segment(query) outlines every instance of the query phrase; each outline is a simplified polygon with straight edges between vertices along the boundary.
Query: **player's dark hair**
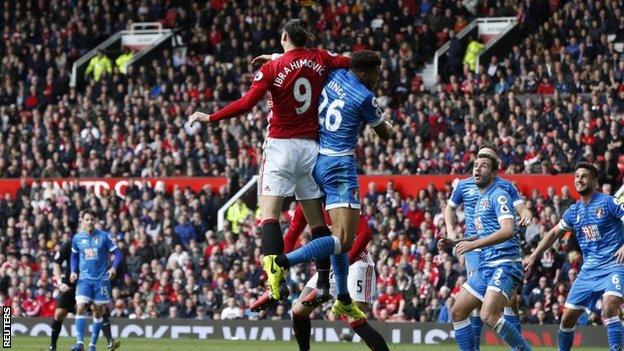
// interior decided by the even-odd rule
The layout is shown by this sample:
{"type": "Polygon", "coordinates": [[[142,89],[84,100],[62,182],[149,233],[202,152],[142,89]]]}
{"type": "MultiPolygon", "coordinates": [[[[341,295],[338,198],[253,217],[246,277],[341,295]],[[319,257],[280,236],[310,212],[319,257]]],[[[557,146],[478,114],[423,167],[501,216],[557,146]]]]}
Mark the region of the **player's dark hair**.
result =
{"type": "Polygon", "coordinates": [[[589,171],[593,178],[598,178],[598,171],[594,165],[588,162],[582,161],[577,163],[576,163],[574,167],[574,172],[575,172],[579,169],[586,169],[589,171]]]}
{"type": "Polygon", "coordinates": [[[283,31],[286,32],[291,41],[294,46],[299,47],[305,47],[307,40],[313,36],[307,29],[307,22],[299,19],[292,19],[287,22],[283,28],[283,31]]]}
{"type": "Polygon", "coordinates": [[[369,72],[377,70],[381,64],[381,60],[380,55],[376,52],[369,50],[363,50],[351,53],[351,69],[355,72],[369,72]]]}
{"type": "Polygon", "coordinates": [[[85,215],[89,214],[93,217],[96,218],[96,215],[94,211],[90,209],[84,209],[80,215],[80,219],[83,219],[85,215]]]}

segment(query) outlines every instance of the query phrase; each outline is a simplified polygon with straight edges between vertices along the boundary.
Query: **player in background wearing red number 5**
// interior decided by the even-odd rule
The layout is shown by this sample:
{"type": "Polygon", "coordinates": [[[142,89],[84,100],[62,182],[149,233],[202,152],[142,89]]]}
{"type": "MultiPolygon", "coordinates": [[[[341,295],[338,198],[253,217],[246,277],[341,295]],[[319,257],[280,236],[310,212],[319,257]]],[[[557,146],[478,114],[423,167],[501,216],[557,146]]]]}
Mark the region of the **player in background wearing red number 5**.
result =
{"type": "MultiPolygon", "coordinates": [[[[279,220],[284,198],[293,194],[301,204],[306,218],[312,229],[313,239],[332,235],[325,222],[321,207],[321,199],[323,195],[312,174],[319,150],[318,141],[318,101],[324,84],[330,72],[336,68],[349,68],[351,59],[323,50],[304,48],[311,35],[306,29],[306,23],[298,19],[291,19],[285,25],[281,34],[281,44],[284,50],[284,54],[264,64],[254,77],[252,85],[244,96],[212,114],[198,110],[189,117],[189,124],[193,125],[196,121],[208,123],[235,117],[248,111],[262,99],[267,91],[271,94],[272,105],[269,119],[268,134],[263,147],[264,151],[258,186],[259,201],[262,223],[262,251],[265,256],[282,254],[284,246],[279,220]]],[[[270,264],[266,258],[263,262],[263,268],[269,277],[269,291],[273,299],[285,298],[288,290],[281,289],[282,281],[273,281],[271,277],[281,277],[283,268],[270,264]]],[[[329,285],[329,258],[315,263],[320,274],[319,287],[326,289],[329,285]]]]}

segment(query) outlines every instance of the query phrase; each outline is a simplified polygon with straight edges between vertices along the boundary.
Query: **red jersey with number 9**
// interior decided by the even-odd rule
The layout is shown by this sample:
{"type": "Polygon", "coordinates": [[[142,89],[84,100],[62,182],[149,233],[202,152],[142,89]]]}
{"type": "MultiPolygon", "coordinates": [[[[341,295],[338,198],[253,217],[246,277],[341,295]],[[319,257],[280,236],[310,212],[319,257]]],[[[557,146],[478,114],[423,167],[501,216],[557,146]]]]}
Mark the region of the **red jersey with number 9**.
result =
{"type": "Polygon", "coordinates": [[[252,108],[264,95],[266,91],[270,91],[272,104],[269,120],[268,137],[280,139],[298,138],[303,139],[318,139],[318,100],[323,86],[332,69],[341,68],[350,68],[350,58],[338,55],[325,50],[300,48],[286,52],[280,57],[263,65],[253,78],[253,82],[248,92],[240,99],[211,115],[211,122],[236,116],[252,108]]]}

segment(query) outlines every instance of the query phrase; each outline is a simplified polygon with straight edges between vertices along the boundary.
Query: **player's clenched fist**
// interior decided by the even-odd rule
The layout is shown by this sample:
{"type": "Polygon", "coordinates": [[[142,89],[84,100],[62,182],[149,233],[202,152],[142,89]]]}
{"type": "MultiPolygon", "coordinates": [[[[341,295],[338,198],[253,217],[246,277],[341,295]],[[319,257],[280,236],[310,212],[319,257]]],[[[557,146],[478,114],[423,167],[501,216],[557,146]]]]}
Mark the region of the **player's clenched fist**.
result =
{"type": "Polygon", "coordinates": [[[210,122],[210,115],[203,112],[197,111],[194,112],[194,113],[189,116],[188,124],[192,125],[197,121],[199,122],[206,123],[210,122]]]}
{"type": "Polygon", "coordinates": [[[75,282],[77,281],[78,277],[77,273],[71,273],[70,278],[70,282],[74,283],[75,282]]]}

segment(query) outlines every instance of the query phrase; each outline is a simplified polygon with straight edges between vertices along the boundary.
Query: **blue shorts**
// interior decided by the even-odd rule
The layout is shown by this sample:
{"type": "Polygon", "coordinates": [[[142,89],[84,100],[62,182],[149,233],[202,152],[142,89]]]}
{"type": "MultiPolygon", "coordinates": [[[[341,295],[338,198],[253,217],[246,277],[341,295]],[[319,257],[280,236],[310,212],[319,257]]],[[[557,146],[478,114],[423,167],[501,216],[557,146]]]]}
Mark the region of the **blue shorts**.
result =
{"type": "Polygon", "coordinates": [[[570,289],[565,305],[566,308],[577,309],[581,309],[590,314],[595,307],[598,300],[604,295],[613,295],[621,298],[624,297],[624,265],[604,269],[587,271],[582,269],[573,283],[570,289]]]}
{"type": "Polygon", "coordinates": [[[521,283],[523,278],[523,268],[521,262],[506,262],[493,267],[481,266],[477,269],[476,273],[469,277],[466,283],[462,286],[480,300],[483,301],[487,290],[491,290],[502,293],[508,301],[516,289],[521,283]]]}
{"type": "Polygon", "coordinates": [[[479,251],[470,251],[464,254],[465,263],[467,274],[468,277],[472,276],[477,270],[481,263],[481,259],[482,257],[480,249],[479,251]]]}
{"type": "Polygon", "coordinates": [[[326,196],[325,203],[325,209],[328,210],[335,208],[345,207],[357,209],[361,208],[359,192],[359,184],[355,157],[351,155],[347,156],[330,156],[319,154],[314,170],[313,175],[317,183],[326,196]]]}
{"type": "Polygon", "coordinates": [[[102,280],[79,279],[76,287],[76,303],[88,303],[92,302],[97,305],[106,304],[110,302],[110,283],[108,279],[102,280]]]}

